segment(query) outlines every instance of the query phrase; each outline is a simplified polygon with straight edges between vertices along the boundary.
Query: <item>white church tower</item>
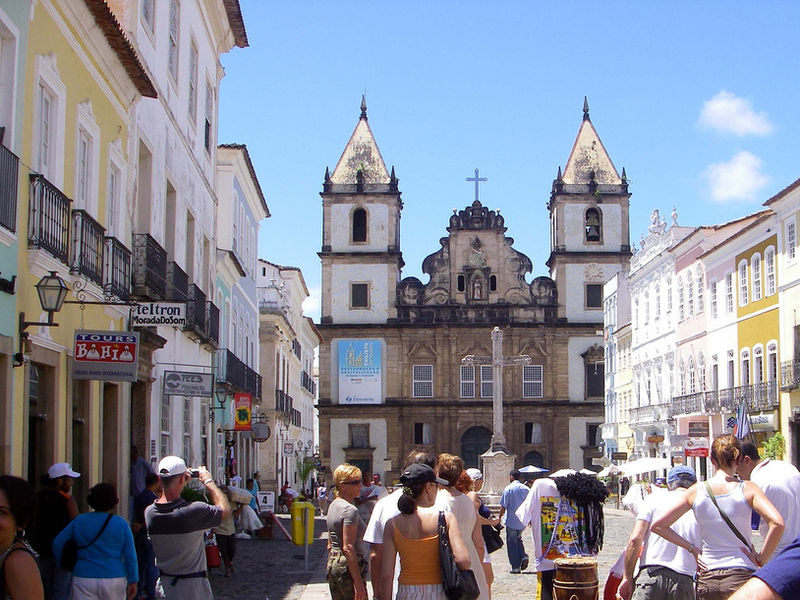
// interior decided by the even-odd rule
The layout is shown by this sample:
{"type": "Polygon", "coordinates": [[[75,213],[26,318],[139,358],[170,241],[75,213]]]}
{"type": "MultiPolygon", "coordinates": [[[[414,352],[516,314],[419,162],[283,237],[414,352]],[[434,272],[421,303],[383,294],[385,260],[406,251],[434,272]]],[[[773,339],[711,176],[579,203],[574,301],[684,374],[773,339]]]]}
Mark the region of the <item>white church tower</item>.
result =
{"type": "Polygon", "coordinates": [[[553,186],[548,206],[551,228],[551,253],[547,263],[551,277],[556,283],[559,301],[559,317],[573,323],[603,322],[603,284],[616,273],[628,267],[631,254],[629,234],[629,200],[628,183],[624,168],[620,177],[590,120],[588,102],[584,99],[583,120],[563,173],[560,166],[553,186]]]}
{"type": "Polygon", "coordinates": [[[333,172],[326,171],[323,189],[323,238],[320,256],[322,264],[322,324],[379,324],[393,321],[397,318],[396,291],[403,262],[400,247],[400,217],[402,201],[394,171],[388,172],[368,122],[365,98],[362,97],[360,118],[333,172]]]}

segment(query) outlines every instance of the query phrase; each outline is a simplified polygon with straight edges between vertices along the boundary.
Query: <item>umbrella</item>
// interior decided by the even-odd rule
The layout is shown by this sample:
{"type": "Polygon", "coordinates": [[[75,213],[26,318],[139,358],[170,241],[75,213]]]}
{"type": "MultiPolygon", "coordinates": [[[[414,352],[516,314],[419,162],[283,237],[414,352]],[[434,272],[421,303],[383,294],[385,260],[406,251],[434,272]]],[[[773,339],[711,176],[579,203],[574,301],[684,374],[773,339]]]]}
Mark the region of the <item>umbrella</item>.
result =
{"type": "Polygon", "coordinates": [[[520,468],[519,471],[521,473],[540,473],[547,472],[550,470],[532,465],[527,465],[520,468]]]}
{"type": "Polygon", "coordinates": [[[551,478],[564,477],[568,475],[575,474],[576,472],[575,470],[567,468],[565,468],[557,471],[553,473],[549,476],[551,478]]]}
{"type": "Polygon", "coordinates": [[[599,477],[606,477],[618,475],[622,472],[619,467],[615,465],[610,465],[602,470],[596,475],[599,477]]]}
{"type": "Polygon", "coordinates": [[[653,471],[667,470],[671,468],[670,460],[664,458],[646,457],[623,464],[618,466],[625,476],[639,475],[653,471]]]}
{"type": "Polygon", "coordinates": [[[595,476],[597,476],[598,473],[594,471],[585,468],[581,468],[579,472],[580,473],[595,476]]]}

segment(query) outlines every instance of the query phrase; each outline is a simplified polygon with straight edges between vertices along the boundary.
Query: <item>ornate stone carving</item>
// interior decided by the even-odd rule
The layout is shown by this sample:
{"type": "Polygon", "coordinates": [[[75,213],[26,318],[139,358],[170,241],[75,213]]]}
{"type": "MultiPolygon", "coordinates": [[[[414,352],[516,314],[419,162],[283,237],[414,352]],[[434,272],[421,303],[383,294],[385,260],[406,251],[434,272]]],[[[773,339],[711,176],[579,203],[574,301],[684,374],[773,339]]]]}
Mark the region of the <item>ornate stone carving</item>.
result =
{"type": "Polygon", "coordinates": [[[557,288],[555,283],[551,278],[542,276],[534,279],[530,286],[530,290],[535,303],[539,306],[557,306],[557,288]]]}
{"type": "Polygon", "coordinates": [[[451,216],[448,232],[463,230],[493,230],[505,232],[504,219],[500,214],[483,206],[479,200],[475,200],[472,205],[463,210],[459,211],[451,216]]]}
{"type": "Polygon", "coordinates": [[[605,281],[604,274],[604,270],[602,266],[595,263],[590,264],[586,265],[584,273],[585,273],[585,279],[588,281],[605,281]]]}

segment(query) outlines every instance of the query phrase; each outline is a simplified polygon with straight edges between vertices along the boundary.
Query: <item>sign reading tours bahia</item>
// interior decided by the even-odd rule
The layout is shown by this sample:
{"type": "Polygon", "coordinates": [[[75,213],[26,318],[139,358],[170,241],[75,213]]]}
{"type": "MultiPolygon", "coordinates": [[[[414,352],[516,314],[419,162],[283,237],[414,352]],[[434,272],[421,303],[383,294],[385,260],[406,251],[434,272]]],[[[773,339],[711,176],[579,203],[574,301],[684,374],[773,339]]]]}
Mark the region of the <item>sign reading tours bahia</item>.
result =
{"type": "Polygon", "coordinates": [[[380,404],[382,400],[382,377],[381,340],[339,340],[338,345],[338,380],[339,404],[380,404]]]}
{"type": "Polygon", "coordinates": [[[172,326],[178,328],[182,328],[186,326],[186,303],[141,302],[134,305],[131,315],[131,326],[152,326],[161,325],[172,326]]]}
{"type": "Polygon", "coordinates": [[[137,380],[139,339],[139,332],[123,331],[99,331],[75,330],[74,353],[72,363],[72,379],[85,380],[126,381],[133,382],[137,380]]]}

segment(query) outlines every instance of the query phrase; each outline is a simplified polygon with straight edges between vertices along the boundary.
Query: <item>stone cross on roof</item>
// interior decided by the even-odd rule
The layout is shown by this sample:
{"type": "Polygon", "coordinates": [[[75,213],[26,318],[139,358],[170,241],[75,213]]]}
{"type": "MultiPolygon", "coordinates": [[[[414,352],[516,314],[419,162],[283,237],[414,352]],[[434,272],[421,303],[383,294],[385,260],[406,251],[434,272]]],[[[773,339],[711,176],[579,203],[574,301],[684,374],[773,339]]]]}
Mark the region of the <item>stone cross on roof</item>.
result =
{"type": "Polygon", "coordinates": [[[466,180],[468,182],[475,182],[475,201],[479,201],[479,186],[480,182],[488,181],[488,178],[484,177],[479,177],[479,169],[476,168],[474,172],[476,176],[472,177],[467,177],[466,180]]]}

